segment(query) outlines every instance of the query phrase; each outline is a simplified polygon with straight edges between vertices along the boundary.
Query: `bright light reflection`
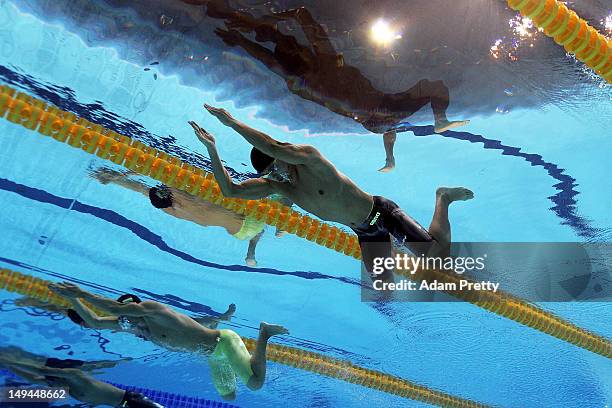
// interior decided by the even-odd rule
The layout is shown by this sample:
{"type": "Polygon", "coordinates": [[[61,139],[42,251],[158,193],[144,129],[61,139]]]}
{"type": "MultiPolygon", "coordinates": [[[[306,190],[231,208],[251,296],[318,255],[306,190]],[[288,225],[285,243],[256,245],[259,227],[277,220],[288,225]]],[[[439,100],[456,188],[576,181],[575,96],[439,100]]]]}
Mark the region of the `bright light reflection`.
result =
{"type": "Polygon", "coordinates": [[[397,33],[386,21],[382,20],[378,20],[371,28],[371,35],[373,40],[381,44],[386,45],[390,43],[395,40],[402,38],[401,34],[397,33]]]}

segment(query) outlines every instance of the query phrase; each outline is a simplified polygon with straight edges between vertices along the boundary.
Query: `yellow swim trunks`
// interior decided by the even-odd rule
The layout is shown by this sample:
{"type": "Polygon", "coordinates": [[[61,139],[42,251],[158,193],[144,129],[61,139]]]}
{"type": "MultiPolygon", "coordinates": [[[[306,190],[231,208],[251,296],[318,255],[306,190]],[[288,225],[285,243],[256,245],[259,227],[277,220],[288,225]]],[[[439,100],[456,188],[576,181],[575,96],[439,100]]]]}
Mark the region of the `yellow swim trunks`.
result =
{"type": "Polygon", "coordinates": [[[244,221],[240,230],[235,234],[233,236],[238,239],[243,240],[250,240],[256,236],[263,231],[266,225],[264,222],[259,221],[253,217],[246,217],[244,221]]]}
{"type": "Polygon", "coordinates": [[[231,330],[220,330],[218,343],[213,352],[208,358],[213,384],[221,396],[228,396],[233,394],[236,389],[236,377],[240,378],[242,382],[246,385],[254,374],[251,367],[251,356],[242,340],[238,334],[231,330]]]}

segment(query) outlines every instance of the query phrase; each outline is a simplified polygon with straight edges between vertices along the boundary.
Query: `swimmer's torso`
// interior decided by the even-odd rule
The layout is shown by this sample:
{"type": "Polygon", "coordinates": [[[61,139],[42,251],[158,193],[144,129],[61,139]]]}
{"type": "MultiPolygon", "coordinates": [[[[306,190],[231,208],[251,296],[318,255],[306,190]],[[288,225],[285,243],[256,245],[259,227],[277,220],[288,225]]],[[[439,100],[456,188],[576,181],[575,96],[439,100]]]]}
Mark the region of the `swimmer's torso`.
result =
{"type": "Polygon", "coordinates": [[[146,339],[166,348],[174,351],[197,352],[201,351],[203,347],[215,347],[218,335],[217,331],[206,328],[188,316],[178,313],[167,307],[163,307],[156,311],[142,317],[146,324],[146,333],[142,333],[146,339]]]}
{"type": "Polygon", "coordinates": [[[242,227],[244,221],[244,217],[228,210],[222,207],[206,201],[189,196],[180,195],[175,204],[172,208],[166,209],[167,213],[179,218],[192,222],[202,226],[217,226],[225,228],[229,234],[236,234],[242,227]]]}
{"type": "Polygon", "coordinates": [[[372,197],[360,189],[348,178],[337,170],[329,161],[318,155],[309,165],[297,165],[293,167],[292,182],[271,182],[277,192],[290,199],[298,206],[324,220],[341,223],[345,225],[357,225],[366,219],[372,208],[372,197]]]}

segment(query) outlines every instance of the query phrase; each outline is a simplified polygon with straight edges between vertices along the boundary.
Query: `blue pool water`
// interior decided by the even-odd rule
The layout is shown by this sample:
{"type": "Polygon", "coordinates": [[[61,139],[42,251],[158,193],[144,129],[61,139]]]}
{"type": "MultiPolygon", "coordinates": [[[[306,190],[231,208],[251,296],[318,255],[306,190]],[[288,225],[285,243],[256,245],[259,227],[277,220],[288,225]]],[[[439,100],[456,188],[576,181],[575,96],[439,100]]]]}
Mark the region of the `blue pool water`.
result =
{"type": "MultiPolygon", "coordinates": [[[[545,407],[607,407],[612,399],[612,372],[609,360],[465,303],[365,303],[360,301],[359,262],[289,234],[277,238],[269,227],[257,247],[257,267],[244,264],[247,242],[234,239],[223,228],[197,226],[152,208],[144,196],[115,185],[102,185],[90,176],[93,171],[109,163],[3,120],[0,124],[0,266],[50,280],[69,280],[110,298],[128,292],[165,303],[191,315],[218,315],[231,303],[238,305],[235,317],[225,325],[244,336],[256,337],[260,320],[284,324],[292,334],[271,341],[310,350],[379,370],[456,395],[496,406],[545,407]]],[[[249,145],[202,110],[203,102],[226,108],[242,121],[287,142],[311,143],[367,192],[390,197],[422,224],[430,221],[437,185],[466,185],[475,192],[476,199],[452,207],[453,240],[479,242],[609,242],[612,237],[612,191],[610,166],[612,111],[612,89],[589,77],[553,101],[515,106],[508,112],[471,112],[466,104],[451,105],[450,117],[465,116],[473,120],[468,126],[440,135],[433,134],[429,116],[417,117],[411,130],[400,134],[396,146],[397,170],[387,174],[375,172],[385,160],[380,138],[312,103],[302,114],[293,113],[305,103],[282,93],[275,77],[243,55],[226,51],[220,42],[201,45],[196,56],[210,55],[208,66],[163,63],[189,55],[195,40],[173,33],[177,46],[155,59],[155,50],[141,51],[128,35],[105,38],[105,21],[83,26],[60,16],[26,1],[0,1],[0,84],[6,84],[95,122],[174,154],[194,164],[210,169],[206,152],[186,122],[193,119],[216,136],[221,155],[235,180],[254,175],[249,162],[249,145]],[[249,66],[252,75],[237,70],[249,66]]],[[[169,352],[125,334],[84,330],[59,315],[15,303],[19,296],[0,291],[0,346],[15,345],[39,355],[88,360],[132,358],[96,376],[102,380],[219,401],[203,358],[169,352]]],[[[423,404],[270,362],[265,388],[253,393],[241,385],[234,404],[244,407],[415,407],[423,404]]],[[[573,322],[608,338],[612,337],[610,303],[548,303],[542,306],[573,322]]],[[[121,13],[137,21],[130,10],[121,13]]]]}

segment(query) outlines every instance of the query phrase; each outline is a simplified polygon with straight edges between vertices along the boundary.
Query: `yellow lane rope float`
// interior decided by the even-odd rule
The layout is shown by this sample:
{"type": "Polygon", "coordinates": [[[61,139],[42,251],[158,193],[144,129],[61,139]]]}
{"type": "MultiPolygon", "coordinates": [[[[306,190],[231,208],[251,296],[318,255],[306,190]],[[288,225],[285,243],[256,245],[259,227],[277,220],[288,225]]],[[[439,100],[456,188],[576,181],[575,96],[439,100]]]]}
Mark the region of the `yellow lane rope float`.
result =
{"type": "MultiPolygon", "coordinates": [[[[486,407],[486,405],[457,397],[378,371],[360,367],[348,361],[332,358],[324,355],[301,349],[271,343],[267,345],[267,358],[277,363],[381,391],[386,393],[443,407],[466,408],[486,407]]],[[[6,269],[0,269],[0,289],[30,297],[65,308],[72,307],[69,301],[53,292],[48,288],[49,282],[33,276],[6,269]]],[[[256,339],[242,337],[250,352],[254,351],[256,344],[256,339]]],[[[95,313],[101,316],[107,315],[99,310],[92,307],[95,313]]]]}
{"type": "MultiPolygon", "coordinates": [[[[361,260],[360,248],[356,237],[337,228],[318,221],[271,200],[244,200],[223,197],[219,188],[212,175],[165,153],[66,112],[6,86],[0,86],[0,117],[7,116],[8,120],[67,144],[103,158],[217,204],[237,213],[255,217],[260,220],[306,239],[361,260]]],[[[612,341],[583,329],[551,313],[511,295],[501,292],[489,292],[476,298],[470,292],[458,291],[447,291],[452,295],[497,314],[608,358],[612,358],[612,341]]],[[[438,271],[427,271],[427,278],[435,277],[441,282],[457,282],[458,276],[438,271]]],[[[397,271],[410,279],[421,281],[425,276],[423,270],[414,275],[397,271]]]]}
{"type": "Polygon", "coordinates": [[[607,38],[592,27],[564,4],[557,0],[507,0],[508,5],[514,10],[518,11],[525,17],[530,18],[535,26],[541,29],[558,44],[563,46],[567,52],[575,55],[577,59],[584,63],[609,83],[612,83],[612,39],[607,38]]]}

